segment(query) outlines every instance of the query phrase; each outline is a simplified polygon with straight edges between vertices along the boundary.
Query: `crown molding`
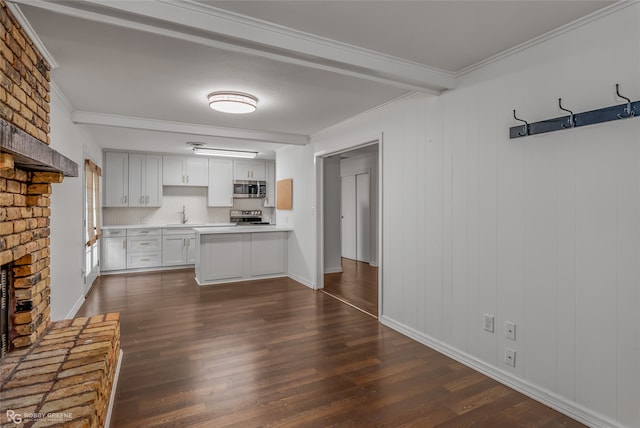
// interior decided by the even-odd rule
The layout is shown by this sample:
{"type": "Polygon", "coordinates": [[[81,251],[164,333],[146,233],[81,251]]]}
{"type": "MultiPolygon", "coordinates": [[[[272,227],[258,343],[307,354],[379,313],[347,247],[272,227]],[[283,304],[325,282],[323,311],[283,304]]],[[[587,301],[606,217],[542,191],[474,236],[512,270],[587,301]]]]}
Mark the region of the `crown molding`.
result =
{"type": "Polygon", "coordinates": [[[72,121],[77,124],[106,126],[155,131],[168,132],[191,135],[217,137],[293,145],[306,145],[309,141],[309,137],[305,135],[289,133],[222,127],[142,118],[76,110],[71,115],[72,121]]]}
{"type": "Polygon", "coordinates": [[[457,79],[463,76],[526,50],[547,41],[562,35],[608,15],[638,3],[638,0],[620,0],[620,1],[571,22],[548,32],[523,43],[503,51],[464,68],[455,73],[457,79]]]}
{"type": "Polygon", "coordinates": [[[425,94],[419,91],[413,91],[369,109],[322,129],[310,135],[311,140],[318,138],[322,138],[323,134],[329,133],[336,129],[340,129],[342,127],[354,122],[379,110],[385,109],[391,106],[412,98],[420,96],[425,96],[425,94]]]}
{"type": "Polygon", "coordinates": [[[137,2],[118,2],[99,0],[87,0],[80,2],[57,2],[49,0],[10,0],[16,3],[22,3],[71,16],[148,32],[226,50],[267,58],[278,61],[341,74],[436,95],[445,89],[452,89],[455,84],[455,73],[437,69],[287,28],[187,0],[166,1],[156,0],[137,2]]]}
{"type": "Polygon", "coordinates": [[[18,4],[9,0],[6,4],[8,8],[14,16],[34,45],[48,63],[52,69],[57,68],[58,64],[52,54],[48,50],[33,28],[20,8],[18,4]]]}

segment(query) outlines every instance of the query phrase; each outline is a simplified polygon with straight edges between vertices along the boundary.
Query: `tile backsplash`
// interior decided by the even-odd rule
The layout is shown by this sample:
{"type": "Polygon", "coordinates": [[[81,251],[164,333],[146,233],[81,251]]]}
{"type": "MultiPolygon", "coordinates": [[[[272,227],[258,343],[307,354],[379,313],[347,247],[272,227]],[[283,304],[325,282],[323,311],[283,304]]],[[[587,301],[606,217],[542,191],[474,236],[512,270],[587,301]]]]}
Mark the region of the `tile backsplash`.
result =
{"type": "Polygon", "coordinates": [[[274,209],[262,207],[264,199],[236,199],[232,208],[215,208],[207,207],[207,187],[182,187],[164,186],[162,206],[154,208],[141,207],[109,208],[103,208],[103,225],[127,225],[140,224],[159,225],[181,223],[183,205],[189,223],[219,223],[230,222],[230,209],[261,209],[263,213],[263,221],[273,221],[274,209]]]}

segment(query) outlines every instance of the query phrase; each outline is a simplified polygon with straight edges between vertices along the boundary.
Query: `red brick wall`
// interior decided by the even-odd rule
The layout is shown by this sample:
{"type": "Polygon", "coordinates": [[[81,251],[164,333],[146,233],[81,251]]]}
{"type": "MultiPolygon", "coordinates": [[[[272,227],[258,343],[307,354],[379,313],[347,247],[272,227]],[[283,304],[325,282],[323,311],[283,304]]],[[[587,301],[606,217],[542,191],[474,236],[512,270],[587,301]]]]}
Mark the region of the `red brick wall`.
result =
{"type": "Polygon", "coordinates": [[[0,0],[0,117],[13,124],[43,142],[49,144],[50,103],[50,66],[30,40],[12,14],[7,8],[4,0],[0,0]]]}

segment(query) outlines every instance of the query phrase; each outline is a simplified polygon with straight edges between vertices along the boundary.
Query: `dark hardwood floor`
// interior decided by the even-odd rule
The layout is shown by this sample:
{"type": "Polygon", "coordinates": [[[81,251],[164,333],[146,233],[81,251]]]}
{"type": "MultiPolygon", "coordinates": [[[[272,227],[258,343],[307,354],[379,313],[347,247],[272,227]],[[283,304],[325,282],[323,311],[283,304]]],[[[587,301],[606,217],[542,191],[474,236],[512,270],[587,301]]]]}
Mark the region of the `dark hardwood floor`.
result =
{"type": "Polygon", "coordinates": [[[582,425],[382,325],[375,319],[323,293],[314,291],[288,278],[200,287],[195,284],[192,270],[101,277],[78,314],[82,316],[114,311],[121,311],[121,345],[124,353],[112,419],[112,427],[256,427],[260,426],[301,427],[351,426],[356,427],[576,427],[582,425]]]}
{"type": "Polygon", "coordinates": [[[341,260],[343,272],[324,274],[324,287],[323,291],[344,301],[376,317],[378,316],[378,268],[372,266],[367,263],[357,261],[343,257],[341,260]]]}

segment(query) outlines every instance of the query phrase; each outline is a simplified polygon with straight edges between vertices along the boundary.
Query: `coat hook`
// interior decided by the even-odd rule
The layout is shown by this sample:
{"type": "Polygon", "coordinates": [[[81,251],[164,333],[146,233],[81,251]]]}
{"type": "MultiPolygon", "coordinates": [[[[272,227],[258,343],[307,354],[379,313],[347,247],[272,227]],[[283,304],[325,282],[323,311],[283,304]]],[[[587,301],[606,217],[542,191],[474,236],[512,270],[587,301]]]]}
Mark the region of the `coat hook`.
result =
{"type": "Polygon", "coordinates": [[[564,128],[571,128],[575,127],[574,114],[571,110],[567,109],[562,106],[562,100],[560,97],[558,100],[558,104],[560,109],[569,113],[570,113],[570,116],[568,122],[569,126],[565,126],[564,124],[560,125],[564,128]]]}
{"type": "Polygon", "coordinates": [[[621,98],[625,99],[627,102],[627,106],[624,110],[625,115],[627,116],[622,116],[621,114],[617,114],[618,119],[623,119],[630,118],[635,116],[635,111],[632,110],[631,104],[631,100],[627,97],[620,94],[619,89],[619,84],[616,84],[616,95],[621,98]]]}
{"type": "Polygon", "coordinates": [[[524,122],[523,128],[525,132],[524,134],[519,132],[518,133],[519,136],[525,136],[529,135],[530,131],[530,127],[528,122],[524,120],[517,117],[516,115],[516,111],[514,108],[513,113],[513,118],[519,121],[524,122]]]}

